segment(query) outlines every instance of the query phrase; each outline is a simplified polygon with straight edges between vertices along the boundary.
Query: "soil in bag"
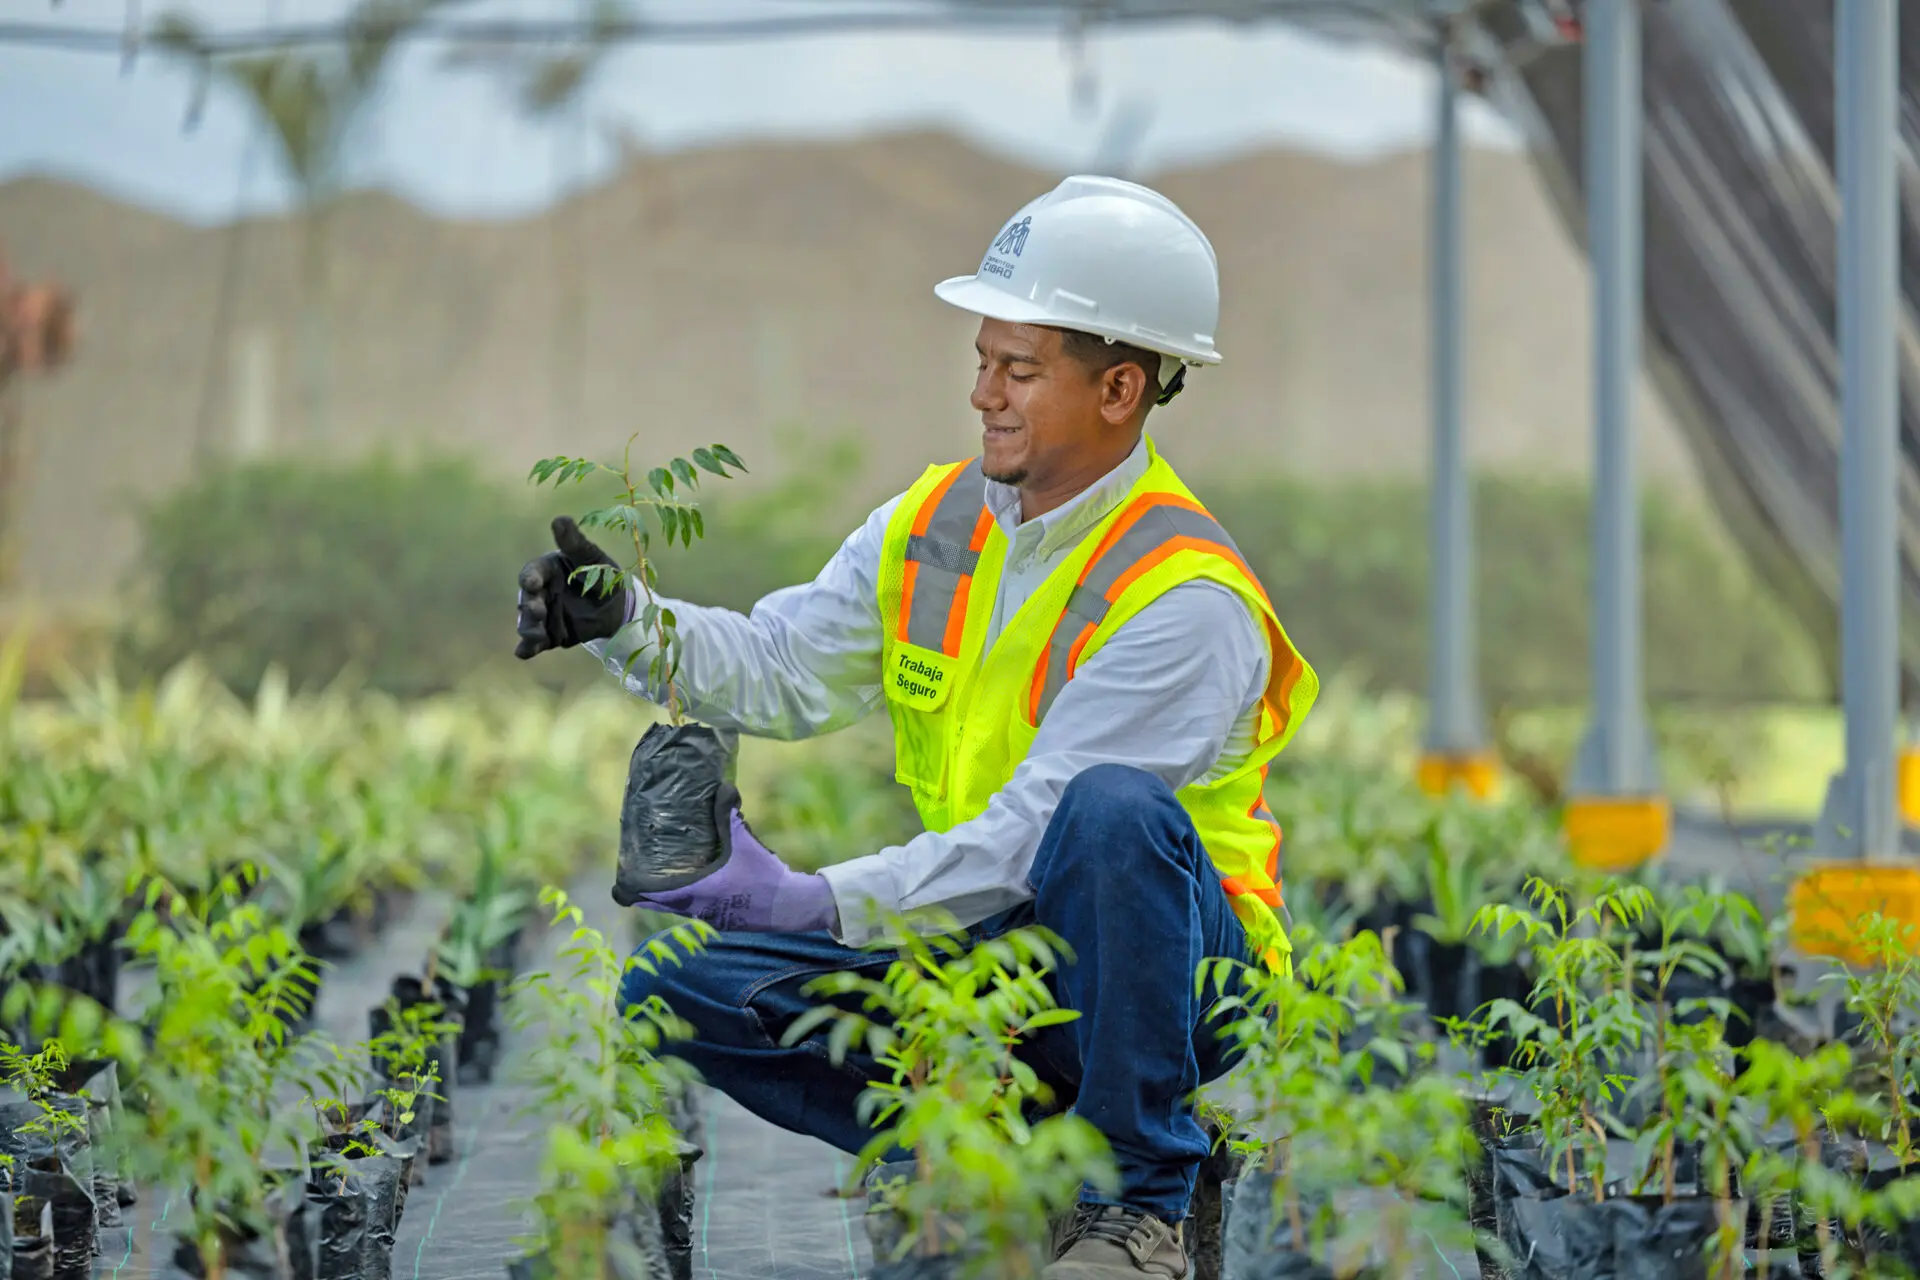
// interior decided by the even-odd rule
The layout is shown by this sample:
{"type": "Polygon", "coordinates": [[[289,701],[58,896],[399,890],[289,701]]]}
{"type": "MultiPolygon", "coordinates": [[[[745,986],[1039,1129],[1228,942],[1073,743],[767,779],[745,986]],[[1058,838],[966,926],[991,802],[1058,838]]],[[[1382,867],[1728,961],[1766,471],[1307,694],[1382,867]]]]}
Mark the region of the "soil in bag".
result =
{"type": "MultiPolygon", "coordinates": [[[[0,1191],[0,1280],[10,1280],[14,1272],[12,1267],[14,1231],[13,1226],[14,1198],[10,1191],[0,1191]]],[[[5,1175],[0,1173],[0,1183],[5,1182],[5,1175]]]]}
{"type": "Polygon", "coordinates": [[[621,814],[618,868],[611,897],[621,906],[633,906],[642,894],[683,887],[706,876],[725,863],[731,852],[729,813],[740,801],[734,778],[737,734],[698,725],[655,724],[643,735],[632,753],[621,814]]]}
{"type": "Polygon", "coordinates": [[[28,1194],[20,1194],[13,1197],[11,1203],[11,1237],[10,1260],[13,1280],[54,1280],[54,1241],[51,1206],[44,1198],[28,1194]]]}

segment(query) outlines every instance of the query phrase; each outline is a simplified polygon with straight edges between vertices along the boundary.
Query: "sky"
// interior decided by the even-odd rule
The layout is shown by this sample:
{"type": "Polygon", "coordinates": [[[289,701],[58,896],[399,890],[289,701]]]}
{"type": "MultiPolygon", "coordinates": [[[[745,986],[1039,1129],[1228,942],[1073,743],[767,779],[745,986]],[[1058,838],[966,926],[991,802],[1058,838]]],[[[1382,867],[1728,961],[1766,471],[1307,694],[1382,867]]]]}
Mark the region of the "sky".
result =
{"type": "MultiPolygon", "coordinates": [[[[415,45],[396,62],[353,150],[355,182],[386,186],[438,214],[479,218],[521,216],[604,174],[615,153],[609,138],[617,128],[660,153],[760,138],[837,139],[906,128],[945,127],[988,151],[1056,171],[1101,167],[1125,157],[1133,177],[1281,145],[1357,159],[1423,144],[1430,134],[1433,82],[1429,68],[1390,52],[1334,42],[1280,26],[1202,24],[1090,35],[1077,62],[1057,33],[842,34],[736,43],[631,46],[607,60],[588,89],[568,162],[557,166],[554,127],[525,119],[497,76],[444,68],[437,48],[415,45]]],[[[196,127],[185,127],[193,84],[185,71],[148,52],[125,70],[116,56],[0,45],[0,180],[27,173],[57,174],[203,224],[286,206],[290,192],[238,103],[216,89],[196,127]]],[[[143,0],[149,19],[175,6],[217,29],[328,19],[347,7],[338,0],[143,0]]],[[[0,21],[116,28],[126,12],[118,0],[0,0],[0,21]]],[[[806,0],[648,0],[639,12],[661,20],[791,12],[806,0]]],[[[478,17],[565,18],[580,0],[471,0],[461,13],[478,17]]],[[[1477,146],[1517,146],[1515,130],[1476,103],[1465,112],[1466,137],[1477,146]]]]}

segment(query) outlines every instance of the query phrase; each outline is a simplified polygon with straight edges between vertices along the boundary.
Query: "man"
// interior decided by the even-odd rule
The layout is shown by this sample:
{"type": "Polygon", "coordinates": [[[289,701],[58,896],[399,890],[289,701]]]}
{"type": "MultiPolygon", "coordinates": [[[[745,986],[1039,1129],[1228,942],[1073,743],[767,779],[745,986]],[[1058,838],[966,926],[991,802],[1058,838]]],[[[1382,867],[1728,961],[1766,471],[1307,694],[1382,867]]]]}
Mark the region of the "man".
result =
{"type": "MultiPolygon", "coordinates": [[[[1198,1164],[1208,1149],[1190,1095],[1231,1065],[1194,989],[1195,968],[1208,956],[1287,962],[1276,878],[1280,833],[1261,797],[1267,767],[1311,706],[1318,686],[1238,552],[1143,434],[1148,413],[1182,391],[1188,367],[1217,364],[1218,273],[1213,248],[1196,225],[1158,192],[1111,178],[1075,176],[1026,206],[995,235],[976,273],[937,285],[939,298],[980,316],[972,405],[984,422],[981,457],[932,468],[853,533],[812,583],[771,593],[747,615],[672,601],[685,651],[677,685],[689,715],[712,726],[789,739],[837,730],[884,706],[893,723],[898,779],[911,789],[927,833],[807,876],[790,870],[733,815],[733,855],[719,873],[649,904],[717,925],[721,940],[681,970],[629,979],[628,999],[659,994],[696,1032],[676,1050],[712,1084],[764,1118],[855,1153],[871,1135],[855,1114],[865,1078],[828,1060],[823,1041],[780,1047],[781,1032],[808,1004],[799,989],[822,972],[886,968],[881,919],[937,907],[981,938],[1035,921],[1062,936],[1076,957],[1054,979],[1059,1002],[1083,1015],[1028,1046],[1036,1071],[1109,1139],[1122,1177],[1115,1197],[1087,1193],[1046,1280],[1114,1280],[1188,1276],[1183,1226],[1198,1164]]],[[[566,575],[604,556],[563,519],[554,551],[523,570],[519,656],[582,643],[640,695],[660,699],[631,655],[649,642],[629,600],[583,600],[566,575]]]]}

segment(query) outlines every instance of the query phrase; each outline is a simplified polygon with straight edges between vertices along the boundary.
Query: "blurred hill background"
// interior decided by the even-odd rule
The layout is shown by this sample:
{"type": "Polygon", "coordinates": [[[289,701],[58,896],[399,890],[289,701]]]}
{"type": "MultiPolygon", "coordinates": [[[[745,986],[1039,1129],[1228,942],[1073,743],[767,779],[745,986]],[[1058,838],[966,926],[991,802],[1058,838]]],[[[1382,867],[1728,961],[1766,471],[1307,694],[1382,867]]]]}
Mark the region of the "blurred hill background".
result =
{"type": "MultiPolygon", "coordinates": [[[[743,491],[778,476],[783,432],[859,441],[860,473],[838,477],[822,517],[848,525],[931,460],[967,455],[978,441],[969,406],[971,321],[932,298],[932,282],[976,263],[987,227],[1056,180],[936,133],[905,133],[853,142],[729,147],[632,161],[612,179],[529,220],[450,222],[377,191],[348,196],[323,223],[326,315],[320,352],[302,344],[301,224],[280,216],[198,228],[48,177],[0,183],[0,239],[14,263],[70,284],[80,307],[83,353],[71,374],[21,388],[31,465],[20,585],[53,604],[87,598],[131,565],[139,543],[136,504],[172,490],[214,459],[259,449],[346,458],[374,446],[472,448],[486,470],[513,481],[549,452],[615,454],[632,431],[649,456],[725,439],[755,468],[743,491]],[[303,393],[313,370],[324,374],[317,407],[303,393]]],[[[1424,152],[1359,163],[1273,151],[1154,179],[1208,230],[1223,261],[1225,361],[1158,421],[1160,444],[1194,479],[1279,470],[1304,478],[1419,476],[1428,456],[1424,152]]],[[[1469,414],[1473,459],[1482,470],[1579,477],[1590,464],[1585,265],[1557,223],[1523,155],[1478,149],[1469,160],[1469,414]]],[[[1650,476],[1684,494],[1691,487],[1687,458],[1655,401],[1643,396],[1644,460],[1650,476]]]]}

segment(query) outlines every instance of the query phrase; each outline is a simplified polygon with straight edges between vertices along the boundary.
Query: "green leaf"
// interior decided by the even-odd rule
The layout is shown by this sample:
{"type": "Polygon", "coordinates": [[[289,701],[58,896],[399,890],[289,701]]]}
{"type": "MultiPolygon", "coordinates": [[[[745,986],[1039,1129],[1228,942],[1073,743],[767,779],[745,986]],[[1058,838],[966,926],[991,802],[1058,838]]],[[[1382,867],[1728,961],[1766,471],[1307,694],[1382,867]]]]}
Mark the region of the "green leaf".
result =
{"type": "Polygon", "coordinates": [[[698,538],[704,538],[703,520],[699,508],[691,508],[688,512],[694,536],[698,538]]]}
{"type": "Polygon", "coordinates": [[[685,458],[677,457],[672,460],[670,465],[675,476],[679,481],[689,487],[697,487],[698,482],[696,473],[690,463],[685,458]]]}
{"type": "Polygon", "coordinates": [[[723,444],[713,444],[712,449],[713,454],[722,462],[744,473],[748,471],[745,465],[733,451],[723,444]]]}
{"type": "Polygon", "coordinates": [[[692,459],[697,466],[713,474],[725,477],[727,473],[711,450],[704,448],[696,448],[692,454],[692,459]]]}
{"type": "Polygon", "coordinates": [[[672,495],[674,488],[674,479],[667,469],[660,467],[655,467],[648,474],[647,478],[649,486],[656,495],[664,499],[672,495]]]}

